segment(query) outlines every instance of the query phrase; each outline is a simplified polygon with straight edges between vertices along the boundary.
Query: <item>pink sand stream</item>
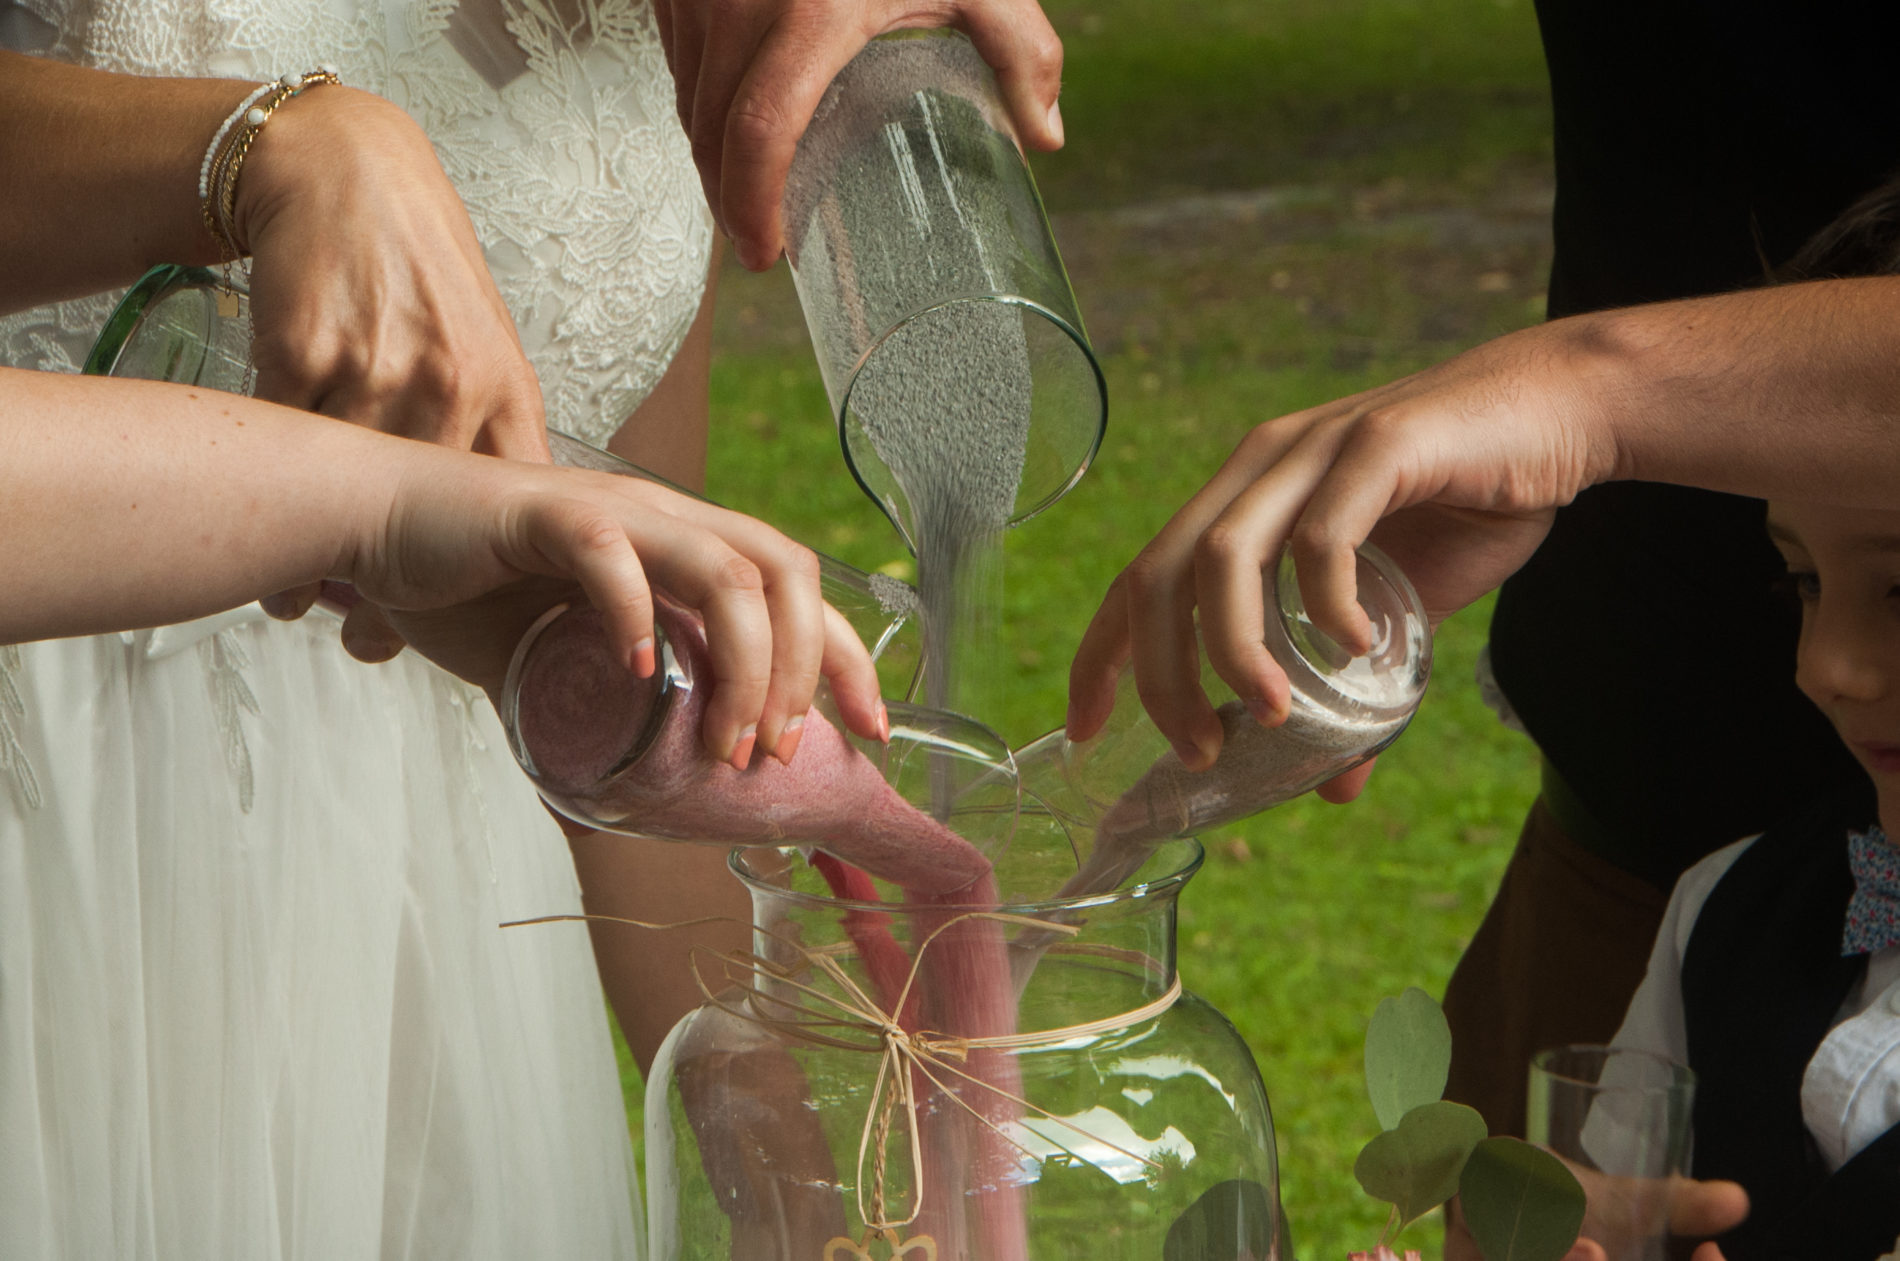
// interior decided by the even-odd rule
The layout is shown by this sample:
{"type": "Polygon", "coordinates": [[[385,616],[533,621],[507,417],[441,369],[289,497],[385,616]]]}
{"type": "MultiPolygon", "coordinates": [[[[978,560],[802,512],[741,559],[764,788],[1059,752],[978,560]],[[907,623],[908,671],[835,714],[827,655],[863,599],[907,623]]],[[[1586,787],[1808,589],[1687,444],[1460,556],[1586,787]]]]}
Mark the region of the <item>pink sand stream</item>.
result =
{"type": "MultiPolygon", "coordinates": [[[[830,721],[815,709],[808,712],[798,753],[789,766],[760,753],[743,772],[712,757],[700,735],[713,677],[703,625],[695,614],[661,600],[656,617],[693,684],[672,708],[647,752],[596,796],[636,831],[713,843],[805,845],[822,851],[813,863],[841,899],[876,901],[871,875],[902,887],[917,945],[943,927],[918,963],[897,941],[883,912],[847,911],[843,923],[886,1012],[896,1011],[906,978],[916,968],[913,997],[897,1015],[904,1029],[972,1039],[1013,1034],[1017,1010],[1001,924],[958,915],[999,904],[989,861],[969,842],[904,799],[830,721]]],[[[942,1097],[928,1081],[916,1077],[924,1167],[923,1212],[910,1232],[932,1235],[942,1261],[1027,1261],[1026,1210],[1019,1178],[1020,1151],[1004,1136],[1020,1118],[1020,1078],[1013,1054],[979,1048],[953,1071],[935,1070],[938,1080],[961,1100],[942,1097]]],[[[610,774],[646,728],[661,685],[633,676],[610,650],[598,612],[584,608],[556,621],[545,630],[521,678],[517,711],[521,740],[550,790],[589,791],[610,774]]]]}

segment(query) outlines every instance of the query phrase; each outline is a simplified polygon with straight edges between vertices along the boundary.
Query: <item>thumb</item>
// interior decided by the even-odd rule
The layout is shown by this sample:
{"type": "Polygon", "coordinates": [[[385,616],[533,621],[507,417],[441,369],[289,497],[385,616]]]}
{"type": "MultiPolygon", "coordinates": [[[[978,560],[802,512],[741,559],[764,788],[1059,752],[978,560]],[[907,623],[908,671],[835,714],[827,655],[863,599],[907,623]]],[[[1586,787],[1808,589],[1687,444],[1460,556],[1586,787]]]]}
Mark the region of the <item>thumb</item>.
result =
{"type": "MultiPolygon", "coordinates": [[[[1748,1195],[1741,1185],[1732,1181],[1700,1181],[1680,1178],[1671,1191],[1671,1231],[1678,1236],[1704,1237],[1723,1233],[1744,1221],[1749,1213],[1748,1195]]],[[[1713,1261],[1701,1256],[1699,1250],[1695,1261],[1713,1261]]]]}

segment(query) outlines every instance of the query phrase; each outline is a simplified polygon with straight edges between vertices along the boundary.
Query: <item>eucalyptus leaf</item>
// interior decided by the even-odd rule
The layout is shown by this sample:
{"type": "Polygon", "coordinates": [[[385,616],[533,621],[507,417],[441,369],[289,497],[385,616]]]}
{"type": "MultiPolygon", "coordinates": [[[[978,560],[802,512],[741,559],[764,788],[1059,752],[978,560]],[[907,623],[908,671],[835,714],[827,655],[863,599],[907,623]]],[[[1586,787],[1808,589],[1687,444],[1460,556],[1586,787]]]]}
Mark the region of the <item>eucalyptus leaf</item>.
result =
{"type": "Polygon", "coordinates": [[[1273,1199],[1261,1184],[1248,1180],[1230,1180],[1213,1185],[1171,1225],[1163,1245],[1163,1261],[1268,1261],[1274,1236],[1273,1199]]]}
{"type": "Polygon", "coordinates": [[[1368,1025],[1364,1056],[1367,1091],[1382,1128],[1392,1131],[1411,1110],[1441,1098],[1447,1082],[1451,1055],[1451,1034],[1440,1005],[1421,989],[1411,986],[1398,997],[1382,999],[1368,1025]]]}
{"type": "Polygon", "coordinates": [[[1461,1104],[1441,1101],[1425,1104],[1406,1113],[1397,1126],[1378,1135],[1365,1146],[1355,1164],[1354,1174],[1367,1193],[1398,1208],[1400,1228],[1447,1200],[1459,1190],[1459,1178],[1469,1153],[1486,1138],[1488,1129],[1478,1112],[1461,1104]]]}
{"type": "Polygon", "coordinates": [[[1586,1207],[1585,1191],[1568,1168],[1549,1152],[1511,1137],[1488,1138],[1474,1149],[1465,1165],[1459,1188],[1464,1218],[1486,1261],[1560,1261],[1578,1238],[1586,1207]]]}

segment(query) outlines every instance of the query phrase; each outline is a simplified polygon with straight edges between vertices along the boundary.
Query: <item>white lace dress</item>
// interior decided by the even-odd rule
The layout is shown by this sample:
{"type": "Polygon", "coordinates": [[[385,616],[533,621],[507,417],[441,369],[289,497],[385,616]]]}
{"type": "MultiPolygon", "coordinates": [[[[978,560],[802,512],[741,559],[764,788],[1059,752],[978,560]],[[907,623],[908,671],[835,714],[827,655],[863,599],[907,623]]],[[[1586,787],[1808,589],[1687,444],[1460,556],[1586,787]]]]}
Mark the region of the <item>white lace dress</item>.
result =
{"type": "MultiPolygon", "coordinates": [[[[637,1195],[604,1009],[584,930],[575,925],[499,930],[501,920],[578,908],[578,890],[564,841],[512,764],[494,717],[479,694],[409,656],[368,668],[341,653],[333,618],[280,626],[246,609],[179,628],[0,648],[0,1258],[489,1259],[637,1257],[637,1195]]],[[[625,0],[487,0],[460,14],[449,0],[27,0],[59,33],[52,54],[126,72],[267,78],[330,62],[349,83],[390,95],[423,123],[468,204],[560,425],[601,441],[652,387],[682,339],[702,294],[711,233],[649,13],[625,0]]],[[[0,318],[0,358],[15,365],[69,370],[80,362],[111,297],[0,318]]]]}

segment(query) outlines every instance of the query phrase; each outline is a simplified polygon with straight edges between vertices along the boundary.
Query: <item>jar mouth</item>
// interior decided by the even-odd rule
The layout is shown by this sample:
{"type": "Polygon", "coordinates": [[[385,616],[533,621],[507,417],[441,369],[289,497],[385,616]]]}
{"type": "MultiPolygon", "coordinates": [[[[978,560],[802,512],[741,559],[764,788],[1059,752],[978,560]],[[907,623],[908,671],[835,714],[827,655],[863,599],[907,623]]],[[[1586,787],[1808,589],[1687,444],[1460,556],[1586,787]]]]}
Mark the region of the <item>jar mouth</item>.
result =
{"type": "Polygon", "coordinates": [[[1039,331],[1054,330],[1049,343],[1075,352],[1065,358],[1075,382],[1092,382],[1093,392],[1081,388],[1079,410],[1048,411],[1030,416],[1029,457],[1006,525],[1012,528],[1043,512],[1075,488],[1095,460],[1106,432],[1108,397],[1105,377],[1078,314],[1073,319],[1047,302],[1016,292],[1000,291],[956,294],[912,309],[872,339],[849,369],[837,400],[834,417],[846,467],[864,494],[876,504],[898,532],[908,551],[916,552],[915,524],[908,494],[878,451],[855,408],[854,396],[865,366],[910,324],[962,306],[992,304],[1016,308],[1038,321],[1025,326],[1039,331]]]}
{"type": "Polygon", "coordinates": [[[729,868],[749,890],[812,909],[864,911],[898,914],[926,911],[990,911],[1035,918],[1053,918],[1072,911],[1131,904],[1160,897],[1171,897],[1197,873],[1205,859],[1205,849],[1197,839],[1186,837],[1159,842],[1137,878],[1109,892],[1025,901],[959,903],[952,901],[920,902],[846,899],[789,887],[776,881],[789,863],[802,861],[805,856],[799,846],[734,848],[727,859],[729,868]],[[1144,877],[1141,873],[1158,864],[1161,869],[1144,877]]]}
{"type": "Polygon", "coordinates": [[[673,708],[693,685],[658,620],[651,626],[656,650],[656,691],[643,723],[609,767],[589,784],[557,783],[538,762],[522,726],[520,694],[534,645],[555,622],[571,612],[590,610],[590,606],[561,601],[547,610],[533,623],[515,647],[503,684],[502,720],[515,758],[537,787],[565,793],[597,792],[630,772],[655,745],[673,708]]]}
{"type": "Polygon", "coordinates": [[[1327,709],[1379,721],[1410,717],[1424,692],[1431,670],[1432,642],[1421,600],[1401,568],[1369,542],[1357,548],[1359,600],[1371,623],[1374,644],[1367,655],[1352,657],[1308,618],[1289,549],[1283,550],[1273,576],[1271,610],[1266,624],[1267,644],[1286,672],[1291,689],[1327,709]]]}

